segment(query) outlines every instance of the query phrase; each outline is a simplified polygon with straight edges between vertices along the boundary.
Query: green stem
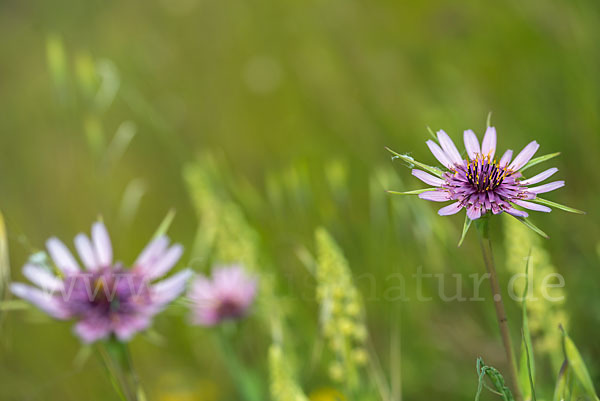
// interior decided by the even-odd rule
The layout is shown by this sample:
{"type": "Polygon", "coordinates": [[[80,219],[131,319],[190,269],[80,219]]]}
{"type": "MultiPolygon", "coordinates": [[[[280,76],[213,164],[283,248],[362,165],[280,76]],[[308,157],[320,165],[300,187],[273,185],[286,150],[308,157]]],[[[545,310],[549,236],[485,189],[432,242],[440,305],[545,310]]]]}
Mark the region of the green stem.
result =
{"type": "Polygon", "coordinates": [[[231,344],[231,329],[234,329],[226,323],[221,325],[219,332],[215,334],[215,339],[223,356],[224,361],[228,370],[232,376],[243,399],[247,401],[260,401],[264,400],[262,389],[259,382],[253,372],[248,369],[242,362],[233,348],[231,344]]]}
{"type": "Polygon", "coordinates": [[[134,370],[131,357],[126,343],[121,342],[112,336],[110,339],[98,345],[98,351],[102,358],[110,379],[116,391],[123,401],[144,401],[146,397],[139,383],[137,375],[134,370]]]}
{"type": "Polygon", "coordinates": [[[509,379],[516,401],[524,401],[520,389],[518,379],[517,367],[511,339],[507,316],[505,310],[493,256],[491,239],[489,233],[489,216],[482,216],[480,219],[476,220],[481,248],[485,265],[490,278],[490,282],[497,319],[504,348],[509,371],[509,379]]]}

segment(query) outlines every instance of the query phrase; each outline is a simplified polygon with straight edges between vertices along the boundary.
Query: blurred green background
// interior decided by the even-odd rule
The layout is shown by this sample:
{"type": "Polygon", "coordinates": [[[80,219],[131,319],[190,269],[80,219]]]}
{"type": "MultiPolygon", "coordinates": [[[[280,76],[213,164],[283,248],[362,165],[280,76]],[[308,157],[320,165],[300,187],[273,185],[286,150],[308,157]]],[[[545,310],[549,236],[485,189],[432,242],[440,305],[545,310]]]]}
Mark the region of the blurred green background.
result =
{"type": "MultiPolygon", "coordinates": [[[[22,282],[21,266],[52,234],[69,241],[102,214],[112,235],[118,258],[131,263],[171,207],[177,211],[169,236],[187,246],[182,267],[190,258],[199,221],[182,173],[185,166],[197,161],[212,168],[212,190],[236,204],[260,237],[260,252],[278,281],[277,294],[289,308],[298,380],[306,393],[335,387],[315,353],[320,342],[313,279],[298,256],[314,250],[313,230],[323,224],[343,248],[364,298],[369,331],[385,372],[400,387],[404,400],[472,399],[477,386],[475,363],[477,355],[502,370],[504,358],[490,302],[391,302],[384,297],[390,275],[399,272],[409,279],[419,266],[430,273],[477,273],[483,269],[474,231],[457,249],[462,217],[436,217],[436,205],[414,199],[386,196],[384,189],[407,190],[422,186],[399,161],[392,162],[384,145],[433,165],[435,161],[426,147],[427,127],[446,130],[462,149],[462,130],[472,128],[482,137],[488,111],[498,131],[498,148],[519,150],[534,138],[541,144],[540,155],[560,151],[563,155],[543,167],[557,166],[567,185],[548,198],[589,212],[584,217],[565,213],[533,214],[533,221],[552,237],[538,243],[546,263],[565,277],[566,302],[559,307],[596,383],[600,382],[599,218],[597,214],[600,146],[600,6],[596,0],[422,2],[333,0],[283,1],[254,0],[34,1],[0,1],[0,206],[7,219],[13,278],[22,282]],[[400,373],[389,367],[400,359],[400,373]],[[360,278],[371,273],[375,283],[360,278]]],[[[117,400],[97,358],[83,359],[69,323],[56,323],[31,310],[9,312],[1,326],[0,391],[1,400],[117,400]]],[[[238,400],[224,357],[215,350],[210,330],[187,327],[184,312],[176,308],[157,317],[154,336],[136,336],[131,351],[150,400],[238,400]]],[[[236,334],[236,346],[246,363],[265,376],[269,331],[250,318],[236,334]]],[[[501,279],[508,280],[510,255],[528,251],[514,248],[505,224],[495,224],[494,236],[501,279]]],[[[538,381],[549,390],[557,373],[549,354],[560,351],[560,336],[553,349],[539,352],[538,381]]],[[[519,304],[508,301],[515,340],[519,338],[519,304]]],[[[208,268],[206,260],[190,262],[198,271],[208,268]]],[[[425,291],[436,292],[436,282],[425,291]]]]}

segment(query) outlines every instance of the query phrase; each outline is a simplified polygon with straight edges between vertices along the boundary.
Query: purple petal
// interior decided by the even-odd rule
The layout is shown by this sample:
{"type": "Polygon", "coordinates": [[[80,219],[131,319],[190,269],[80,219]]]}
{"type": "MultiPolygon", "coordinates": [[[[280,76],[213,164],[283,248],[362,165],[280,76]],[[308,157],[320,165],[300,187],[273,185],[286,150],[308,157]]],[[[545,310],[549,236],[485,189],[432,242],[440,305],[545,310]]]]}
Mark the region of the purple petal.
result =
{"type": "Polygon", "coordinates": [[[42,291],[42,290],[20,283],[13,283],[10,287],[11,292],[16,296],[21,298],[29,302],[52,317],[59,319],[67,319],[71,316],[68,311],[64,309],[58,299],[50,294],[42,291]]]}
{"type": "Polygon", "coordinates": [[[559,170],[556,168],[551,168],[533,177],[526,180],[521,181],[521,185],[529,185],[538,183],[548,178],[557,172],[559,170]]]}
{"type": "Polygon", "coordinates": [[[96,270],[99,266],[96,254],[95,253],[94,248],[89,238],[84,234],[78,234],[75,238],[74,242],[77,251],[85,267],[89,270],[96,270]]]}
{"type": "Polygon", "coordinates": [[[142,273],[147,273],[152,266],[163,254],[166,250],[168,246],[169,242],[168,238],[164,236],[159,236],[148,244],[140,254],[137,259],[134,263],[134,266],[142,271],[142,273]]]}
{"type": "Polygon", "coordinates": [[[438,141],[441,143],[442,148],[446,154],[454,164],[462,164],[463,160],[458,150],[453,142],[449,136],[442,130],[437,132],[438,141]]]}
{"type": "Polygon", "coordinates": [[[531,210],[543,212],[550,212],[553,210],[552,209],[546,206],[534,203],[521,200],[512,200],[512,204],[513,203],[524,208],[531,210]]]}
{"type": "Polygon", "coordinates": [[[112,324],[112,329],[117,337],[121,341],[128,341],[132,338],[135,333],[142,331],[149,327],[151,323],[151,319],[149,316],[141,315],[136,315],[132,316],[122,315],[112,324]]]}
{"type": "Polygon", "coordinates": [[[53,274],[47,270],[41,267],[30,264],[26,264],[23,269],[23,275],[39,287],[46,291],[54,292],[62,290],[64,287],[63,281],[58,278],[53,274]]]}
{"type": "Polygon", "coordinates": [[[525,147],[515,158],[511,164],[509,165],[509,169],[516,171],[525,165],[533,156],[537,151],[539,149],[539,145],[536,141],[532,141],[527,145],[525,147]]]}
{"type": "Polygon", "coordinates": [[[80,267],[66,246],[57,238],[53,237],[46,242],[46,246],[53,260],[56,265],[62,272],[67,273],[76,273],[80,271],[80,267]]]}
{"type": "Polygon", "coordinates": [[[464,142],[468,155],[471,160],[475,159],[477,155],[481,153],[480,145],[476,135],[472,130],[465,130],[464,133],[464,142]]]}
{"type": "Polygon", "coordinates": [[[550,183],[539,186],[538,187],[528,188],[527,191],[533,193],[537,194],[549,192],[562,187],[566,184],[565,183],[564,181],[557,181],[550,183]]]}
{"type": "Polygon", "coordinates": [[[528,213],[524,211],[518,210],[514,208],[510,207],[507,207],[503,210],[510,214],[517,217],[521,217],[525,218],[528,217],[528,213]]]}
{"type": "Polygon", "coordinates": [[[504,153],[499,162],[499,166],[501,167],[505,167],[506,166],[510,163],[513,153],[513,151],[509,149],[504,153]]]}
{"type": "Polygon", "coordinates": [[[111,332],[111,321],[106,318],[102,319],[94,317],[79,322],[75,325],[74,330],[75,334],[85,343],[91,343],[96,341],[100,339],[106,338],[111,332]]]}
{"type": "Polygon", "coordinates": [[[482,155],[487,156],[491,159],[493,159],[496,149],[496,131],[494,127],[488,127],[485,133],[482,144],[482,155]]]}
{"type": "Polygon", "coordinates": [[[176,244],[169,248],[169,250],[148,270],[149,279],[152,279],[163,276],[165,274],[175,265],[182,255],[183,251],[183,246],[176,244]]]}
{"type": "Polygon", "coordinates": [[[438,210],[438,214],[442,216],[452,215],[458,213],[463,207],[464,206],[460,202],[456,202],[452,204],[444,207],[438,210]]]}
{"type": "Polygon", "coordinates": [[[453,164],[445,153],[434,141],[430,140],[429,139],[426,143],[432,153],[440,163],[450,169],[454,168],[453,167],[453,164]]]}
{"type": "Polygon", "coordinates": [[[193,274],[193,273],[190,269],[186,269],[170,277],[157,283],[152,287],[153,291],[153,301],[161,306],[170,302],[179,296],[185,289],[186,283],[193,274]]]}
{"type": "Polygon", "coordinates": [[[105,226],[102,222],[98,222],[93,224],[92,229],[92,239],[95,249],[97,258],[99,265],[103,267],[111,265],[113,256],[111,243],[109,235],[107,230],[105,226]]]}
{"type": "Polygon", "coordinates": [[[447,192],[446,191],[434,190],[435,191],[430,191],[424,192],[418,195],[419,198],[426,200],[438,202],[444,202],[449,200],[449,197],[447,192]]]}
{"type": "Polygon", "coordinates": [[[418,169],[413,169],[412,171],[412,175],[418,178],[422,181],[430,185],[438,187],[444,184],[446,182],[445,181],[430,174],[418,169]]]}
{"type": "Polygon", "coordinates": [[[466,208],[467,210],[467,217],[472,220],[475,220],[481,217],[481,209],[473,206],[471,206],[466,208]]]}

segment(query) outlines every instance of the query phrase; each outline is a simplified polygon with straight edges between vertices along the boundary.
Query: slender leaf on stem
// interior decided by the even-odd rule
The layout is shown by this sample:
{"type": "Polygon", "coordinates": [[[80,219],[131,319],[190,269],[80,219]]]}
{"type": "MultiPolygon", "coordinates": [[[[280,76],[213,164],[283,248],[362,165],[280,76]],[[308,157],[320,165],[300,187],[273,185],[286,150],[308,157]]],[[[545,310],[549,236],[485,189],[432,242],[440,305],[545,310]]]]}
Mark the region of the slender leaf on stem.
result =
{"type": "Polygon", "coordinates": [[[581,214],[585,214],[586,212],[573,208],[548,200],[541,198],[537,197],[531,201],[542,204],[559,209],[572,213],[581,214]]]}
{"type": "Polygon", "coordinates": [[[411,191],[403,192],[394,191],[388,190],[386,192],[391,194],[400,195],[418,195],[418,194],[430,191],[433,191],[437,189],[435,188],[426,188],[424,189],[420,189],[411,191]]]}
{"type": "Polygon", "coordinates": [[[398,158],[402,160],[407,163],[410,167],[417,166],[441,178],[443,175],[443,171],[439,168],[428,165],[415,160],[414,158],[405,154],[400,154],[386,147],[386,149],[394,155],[394,158],[398,158]]]}
{"type": "Polygon", "coordinates": [[[530,221],[528,219],[521,217],[514,216],[515,218],[521,222],[526,226],[541,236],[547,239],[549,238],[549,236],[530,221]]]}
{"type": "Polygon", "coordinates": [[[472,221],[473,220],[469,219],[465,214],[465,219],[464,223],[461,237],[458,244],[458,246],[459,248],[462,244],[471,225],[472,221]]]}
{"type": "Polygon", "coordinates": [[[519,375],[519,380],[523,393],[523,395],[526,400],[531,399],[534,401],[536,400],[534,387],[535,369],[535,364],[531,339],[531,336],[528,324],[527,309],[527,299],[529,287],[529,268],[531,260],[531,249],[527,258],[525,274],[526,281],[522,297],[522,340],[521,355],[519,375]]]}
{"type": "Polygon", "coordinates": [[[587,395],[596,401],[600,401],[597,395],[590,375],[583,359],[578,349],[570,337],[563,330],[564,351],[570,367],[577,381],[581,384],[587,395]]]}
{"type": "Polygon", "coordinates": [[[563,401],[569,398],[567,396],[570,386],[570,378],[569,371],[570,373],[568,362],[569,361],[565,360],[562,365],[558,376],[553,397],[553,401],[563,401]]]}
{"type": "Polygon", "coordinates": [[[529,168],[558,156],[560,155],[560,152],[540,156],[531,160],[522,167],[519,171],[522,172],[529,168]]]}
{"type": "Polygon", "coordinates": [[[156,238],[163,235],[167,232],[173,221],[175,216],[176,212],[174,209],[170,209],[169,211],[160,224],[155,232],[152,238],[156,238]]]}
{"type": "Polygon", "coordinates": [[[428,126],[426,127],[433,140],[437,141],[437,137],[432,129],[428,126]]]}
{"type": "Polygon", "coordinates": [[[492,113],[491,110],[488,114],[486,121],[486,127],[491,127],[491,123],[492,113]]]}

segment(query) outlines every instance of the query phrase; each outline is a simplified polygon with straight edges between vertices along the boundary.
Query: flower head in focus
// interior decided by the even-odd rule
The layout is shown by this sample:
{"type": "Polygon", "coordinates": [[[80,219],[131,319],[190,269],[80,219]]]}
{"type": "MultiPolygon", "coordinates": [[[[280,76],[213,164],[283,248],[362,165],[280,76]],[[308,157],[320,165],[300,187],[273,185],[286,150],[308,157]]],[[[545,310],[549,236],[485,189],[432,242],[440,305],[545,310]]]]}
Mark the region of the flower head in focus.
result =
{"type": "Polygon", "coordinates": [[[212,270],[212,278],[200,275],[193,280],[187,297],[192,303],[192,323],[207,326],[213,326],[225,320],[232,319],[238,319],[244,316],[253,302],[256,296],[258,283],[256,278],[249,275],[241,265],[220,266],[212,270]]]}
{"type": "Polygon", "coordinates": [[[506,150],[498,160],[496,156],[496,128],[488,126],[481,144],[472,129],[464,131],[464,144],[467,152],[464,158],[448,135],[442,129],[436,133],[439,144],[432,140],[426,142],[433,155],[447,169],[444,170],[415,161],[412,157],[394,152],[395,157],[400,158],[411,165],[416,165],[422,169],[412,169],[412,175],[433,187],[409,192],[389,192],[400,194],[418,194],[419,198],[436,202],[452,201],[452,203],[439,209],[438,214],[443,216],[456,214],[464,208],[468,220],[476,220],[490,212],[494,214],[507,213],[523,221],[528,216],[528,212],[522,209],[544,212],[551,212],[550,206],[577,213],[583,212],[540,198],[539,194],[546,193],[565,186],[563,180],[538,185],[558,172],[558,168],[550,168],[530,178],[524,176],[523,171],[541,162],[551,159],[560,153],[556,153],[532,159],[540,145],[534,140],[513,158],[513,150],[506,150]]]}
{"type": "Polygon", "coordinates": [[[164,276],[179,261],[183,248],[178,244],[169,247],[169,240],[164,236],[154,239],[141,253],[131,269],[125,269],[122,263],[114,261],[110,238],[104,223],[98,222],[92,226],[91,240],[84,234],[77,235],[74,242],[79,257],[85,268],[83,269],[66,246],[56,238],[50,238],[45,245],[58,270],[55,274],[45,267],[30,262],[23,267],[23,273],[36,287],[20,283],[12,283],[11,290],[15,295],[28,301],[56,319],[77,319],[74,329],[77,336],[87,343],[114,335],[121,341],[126,341],[132,338],[134,334],[149,327],[154,316],[185,290],[186,283],[192,273],[188,268],[166,279],[155,283],[154,281],[164,276]]]}

